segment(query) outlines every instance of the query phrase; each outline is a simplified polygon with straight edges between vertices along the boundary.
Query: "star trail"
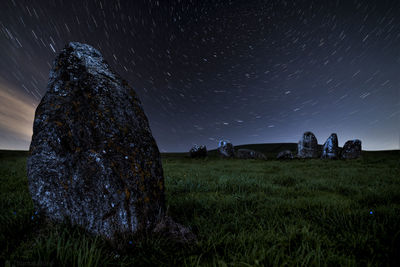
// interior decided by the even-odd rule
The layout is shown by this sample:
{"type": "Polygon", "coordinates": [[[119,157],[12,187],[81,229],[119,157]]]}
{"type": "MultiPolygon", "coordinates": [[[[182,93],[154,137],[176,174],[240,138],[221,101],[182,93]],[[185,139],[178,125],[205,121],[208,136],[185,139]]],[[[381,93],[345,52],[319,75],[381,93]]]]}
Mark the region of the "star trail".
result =
{"type": "Polygon", "coordinates": [[[364,150],[400,149],[400,1],[366,1],[362,0],[332,1],[210,1],[134,1],[76,0],[31,1],[1,0],[0,5],[0,149],[28,149],[31,140],[34,112],[46,90],[49,72],[56,55],[68,42],[75,41],[91,45],[99,50],[113,69],[129,82],[140,98],[161,152],[188,151],[193,144],[206,145],[210,149],[216,147],[220,139],[230,140],[234,145],[256,143],[297,142],[305,131],[313,131],[321,145],[332,132],[338,133],[339,145],[343,145],[346,140],[358,138],[362,140],[364,150]]]}

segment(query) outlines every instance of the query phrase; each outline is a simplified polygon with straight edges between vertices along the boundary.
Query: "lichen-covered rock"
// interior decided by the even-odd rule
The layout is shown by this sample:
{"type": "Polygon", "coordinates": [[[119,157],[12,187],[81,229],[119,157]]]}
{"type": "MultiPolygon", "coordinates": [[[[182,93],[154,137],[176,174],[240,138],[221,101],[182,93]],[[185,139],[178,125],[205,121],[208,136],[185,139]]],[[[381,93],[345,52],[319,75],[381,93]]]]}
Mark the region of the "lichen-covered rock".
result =
{"type": "Polygon", "coordinates": [[[286,150],[279,152],[277,156],[277,159],[283,160],[284,159],[293,159],[294,157],[293,153],[289,150],[286,150]]]}
{"type": "Polygon", "coordinates": [[[189,156],[192,158],[199,158],[206,157],[207,155],[207,149],[205,145],[197,146],[199,145],[195,145],[190,149],[189,154],[189,156]]]}
{"type": "Polygon", "coordinates": [[[342,152],[342,158],[347,159],[353,159],[357,158],[361,156],[362,147],[361,140],[355,139],[356,140],[351,140],[347,141],[343,147],[342,152]]]}
{"type": "Polygon", "coordinates": [[[231,143],[227,141],[221,140],[220,142],[219,140],[218,151],[220,156],[230,158],[230,157],[234,157],[234,147],[231,143]]]}
{"type": "Polygon", "coordinates": [[[54,221],[67,221],[85,228],[90,232],[112,238],[118,234],[129,233],[136,233],[141,230],[151,230],[165,213],[164,179],[159,150],[150,130],[149,124],[135,91],[120,77],[112,71],[99,52],[89,45],[77,43],[69,43],[57,57],[51,70],[47,91],[36,110],[30,153],[27,164],[29,188],[35,208],[54,221]]]}
{"type": "Polygon", "coordinates": [[[249,149],[238,149],[236,153],[235,152],[235,157],[242,159],[260,159],[265,160],[267,159],[265,155],[262,153],[249,149]]]}
{"type": "Polygon", "coordinates": [[[298,146],[298,157],[301,158],[314,158],[318,157],[318,145],[317,140],[315,136],[312,132],[305,132],[303,135],[302,139],[299,141],[298,146]]]}
{"type": "Polygon", "coordinates": [[[333,132],[323,145],[321,158],[326,159],[337,159],[338,157],[339,150],[338,145],[338,141],[337,134],[333,132]]]}

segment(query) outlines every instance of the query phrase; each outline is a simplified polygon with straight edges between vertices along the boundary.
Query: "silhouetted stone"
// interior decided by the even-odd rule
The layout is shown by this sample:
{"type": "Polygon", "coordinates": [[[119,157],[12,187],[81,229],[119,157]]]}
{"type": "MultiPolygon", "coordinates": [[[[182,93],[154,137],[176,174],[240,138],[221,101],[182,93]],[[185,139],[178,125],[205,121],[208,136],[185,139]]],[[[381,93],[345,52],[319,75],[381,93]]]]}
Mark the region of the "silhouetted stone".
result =
{"type": "Polygon", "coordinates": [[[286,159],[292,159],[294,158],[293,153],[289,150],[286,150],[279,152],[277,156],[277,159],[283,160],[286,159]]]}
{"type": "Polygon", "coordinates": [[[153,229],[164,215],[165,211],[164,180],[159,150],[150,130],[149,124],[135,91],[111,69],[97,50],[88,45],[77,43],[70,43],[59,54],[51,70],[47,91],[36,110],[30,153],[27,164],[29,187],[35,208],[54,221],[67,221],[86,228],[89,232],[111,238],[119,234],[130,233],[153,229]]]}
{"type": "Polygon", "coordinates": [[[234,157],[234,148],[232,144],[227,141],[220,140],[222,141],[219,142],[218,149],[219,155],[223,157],[234,157]]]}
{"type": "Polygon", "coordinates": [[[201,145],[201,146],[196,145],[192,147],[189,152],[189,156],[192,158],[197,158],[206,157],[207,155],[207,149],[205,145],[201,145]]]}
{"type": "Polygon", "coordinates": [[[242,159],[260,159],[265,160],[267,159],[265,155],[262,153],[249,149],[238,149],[236,153],[235,154],[236,157],[242,159]]]}
{"type": "Polygon", "coordinates": [[[362,147],[361,140],[355,139],[356,140],[351,140],[347,141],[343,147],[342,152],[342,158],[347,159],[353,159],[357,158],[361,156],[362,147]]]}
{"type": "Polygon", "coordinates": [[[303,135],[302,139],[299,141],[298,146],[298,157],[301,158],[314,158],[318,157],[318,145],[317,140],[315,136],[312,132],[305,132],[303,135]]]}
{"type": "Polygon", "coordinates": [[[322,150],[322,154],[321,158],[328,159],[337,159],[338,157],[339,150],[338,145],[338,139],[336,133],[332,133],[328,139],[326,141],[323,146],[322,150]]]}

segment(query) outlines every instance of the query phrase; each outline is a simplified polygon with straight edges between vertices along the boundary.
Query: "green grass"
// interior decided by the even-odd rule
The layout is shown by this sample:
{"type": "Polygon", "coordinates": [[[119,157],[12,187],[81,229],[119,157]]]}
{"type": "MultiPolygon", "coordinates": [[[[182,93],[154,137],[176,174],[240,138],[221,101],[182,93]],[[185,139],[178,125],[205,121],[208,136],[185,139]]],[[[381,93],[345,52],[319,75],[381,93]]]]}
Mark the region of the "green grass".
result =
{"type": "MultiPolygon", "coordinates": [[[[189,159],[183,154],[163,154],[163,163],[166,185],[168,212],[177,222],[190,227],[198,236],[198,243],[190,247],[175,247],[161,238],[142,238],[134,242],[122,251],[116,251],[104,240],[86,234],[83,230],[73,226],[47,223],[35,214],[27,186],[26,169],[26,153],[0,151],[0,158],[0,264],[52,263],[56,266],[94,266],[101,265],[146,266],[151,265],[200,266],[400,266],[400,151],[372,152],[363,152],[363,157],[356,160],[342,160],[332,161],[320,159],[284,161],[269,160],[265,161],[229,159],[221,159],[211,156],[205,159],[189,159]]],[[[270,147],[254,147],[270,156],[276,152],[270,147]]]]}

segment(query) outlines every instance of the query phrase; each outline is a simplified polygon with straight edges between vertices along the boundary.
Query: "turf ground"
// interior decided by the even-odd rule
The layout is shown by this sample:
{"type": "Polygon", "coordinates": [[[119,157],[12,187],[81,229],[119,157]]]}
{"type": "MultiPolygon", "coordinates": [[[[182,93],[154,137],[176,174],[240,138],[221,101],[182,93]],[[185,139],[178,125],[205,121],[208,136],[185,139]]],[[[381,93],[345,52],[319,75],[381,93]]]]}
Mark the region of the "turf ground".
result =
{"type": "Polygon", "coordinates": [[[190,247],[176,247],[165,240],[150,238],[133,241],[124,251],[115,251],[104,240],[90,236],[81,229],[62,224],[45,224],[35,213],[27,187],[26,168],[26,152],[0,151],[0,265],[20,265],[35,264],[59,266],[92,266],[105,265],[146,266],[150,265],[203,266],[400,266],[400,151],[364,152],[362,158],[354,160],[303,160],[279,161],[272,159],[280,150],[288,148],[293,150],[293,144],[247,145],[270,156],[268,161],[229,159],[219,159],[212,150],[209,157],[204,159],[190,159],[184,154],[162,154],[166,186],[168,212],[176,221],[191,228],[198,238],[198,243],[190,247]]]}

